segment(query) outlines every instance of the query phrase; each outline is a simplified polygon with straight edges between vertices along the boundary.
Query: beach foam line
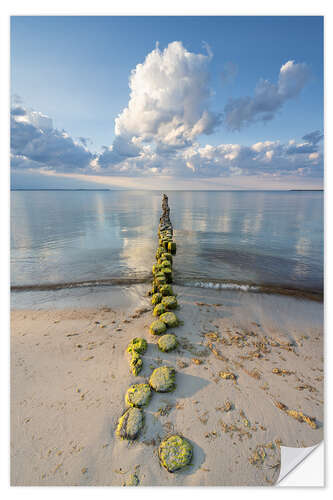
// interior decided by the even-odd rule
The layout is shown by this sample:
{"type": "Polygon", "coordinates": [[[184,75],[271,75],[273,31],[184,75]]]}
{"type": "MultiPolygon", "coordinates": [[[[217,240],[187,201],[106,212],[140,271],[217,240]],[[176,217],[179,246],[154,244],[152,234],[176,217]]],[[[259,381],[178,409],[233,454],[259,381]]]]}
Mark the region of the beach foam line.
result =
{"type": "Polygon", "coordinates": [[[281,285],[265,284],[259,284],[242,282],[224,281],[216,281],[202,280],[197,280],[186,281],[174,283],[186,287],[191,287],[218,290],[235,290],[244,292],[261,293],[285,295],[314,300],[322,302],[323,298],[323,291],[319,290],[304,289],[280,286],[281,285]]]}
{"type": "MultiPolygon", "coordinates": [[[[191,287],[215,290],[230,290],[239,291],[247,293],[260,293],[284,295],[310,299],[320,302],[323,301],[323,290],[307,289],[270,284],[263,284],[225,280],[211,280],[208,278],[187,279],[179,276],[172,282],[177,286],[191,287]]],[[[17,285],[11,286],[11,292],[42,291],[49,291],[65,289],[90,287],[117,286],[130,286],[138,284],[145,284],[151,282],[151,275],[136,278],[130,277],[120,277],[104,279],[69,282],[17,285]]]]}
{"type": "Polygon", "coordinates": [[[26,291],[48,291],[72,288],[88,287],[109,286],[128,286],[137,284],[148,283],[152,277],[150,276],[139,278],[128,277],[120,278],[120,277],[104,279],[93,280],[77,281],[69,282],[49,283],[35,284],[19,285],[15,285],[11,286],[11,291],[15,292],[26,291]]]}

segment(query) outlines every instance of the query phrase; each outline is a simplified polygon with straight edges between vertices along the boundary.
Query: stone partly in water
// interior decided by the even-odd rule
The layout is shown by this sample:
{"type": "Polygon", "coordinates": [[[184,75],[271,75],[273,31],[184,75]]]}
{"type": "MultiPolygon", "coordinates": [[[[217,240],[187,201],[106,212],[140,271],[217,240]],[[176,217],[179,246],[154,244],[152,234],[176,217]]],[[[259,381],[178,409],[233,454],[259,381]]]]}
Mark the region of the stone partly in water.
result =
{"type": "Polygon", "coordinates": [[[135,352],[132,353],[132,358],[130,364],[130,366],[132,370],[133,375],[137,376],[140,372],[142,368],[143,364],[142,360],[139,354],[135,352]]]}
{"type": "Polygon", "coordinates": [[[173,294],[173,290],[170,284],[166,284],[162,286],[161,285],[159,292],[164,296],[174,295],[173,294]]]}
{"type": "Polygon", "coordinates": [[[178,343],[177,340],[176,336],[173,334],[166,334],[161,337],[158,341],[158,348],[163,352],[168,352],[176,348],[178,343]]]}
{"type": "Polygon", "coordinates": [[[167,267],[164,267],[162,270],[162,272],[166,280],[166,283],[172,283],[173,281],[172,271],[171,268],[167,267]]]}
{"type": "Polygon", "coordinates": [[[165,248],[161,246],[159,246],[156,253],[156,259],[158,260],[163,253],[165,253],[165,248]]]}
{"type": "Polygon", "coordinates": [[[169,253],[172,253],[170,254],[175,255],[176,253],[176,243],[171,241],[171,242],[168,243],[168,247],[167,248],[169,253]]]}
{"type": "Polygon", "coordinates": [[[135,352],[141,354],[142,354],[146,351],[147,347],[147,343],[145,339],[141,338],[133,338],[129,344],[127,348],[127,352],[131,353],[135,352]]]}
{"type": "Polygon", "coordinates": [[[125,400],[128,406],[135,407],[140,407],[145,406],[149,403],[151,396],[151,390],[148,384],[142,383],[144,384],[135,384],[129,387],[126,393],[125,400]]]}
{"type": "Polygon", "coordinates": [[[167,259],[165,260],[160,260],[158,265],[163,269],[164,268],[171,268],[171,262],[167,259]]]}
{"type": "Polygon", "coordinates": [[[155,305],[161,302],[162,298],[162,294],[160,293],[155,293],[152,297],[151,301],[152,305],[155,305]]]}
{"type": "Polygon", "coordinates": [[[162,267],[161,265],[157,263],[152,266],[152,274],[155,276],[161,271],[162,267]]]}
{"type": "Polygon", "coordinates": [[[164,249],[170,251],[169,248],[169,243],[173,243],[171,242],[167,239],[162,241],[162,245],[164,246],[164,249]]]}
{"type": "Polygon", "coordinates": [[[154,276],[155,280],[160,277],[165,277],[164,272],[161,268],[160,270],[156,271],[154,276]]]}
{"type": "Polygon", "coordinates": [[[166,312],[166,308],[165,307],[161,302],[154,307],[153,314],[156,318],[157,315],[157,317],[166,312]]]}
{"type": "Polygon", "coordinates": [[[161,260],[165,260],[166,259],[170,261],[171,264],[173,260],[172,255],[173,254],[169,253],[165,252],[166,253],[162,253],[160,257],[161,260]]]}
{"type": "Polygon", "coordinates": [[[169,392],[175,389],[175,371],[172,367],[163,366],[155,369],[152,373],[150,377],[149,382],[150,386],[157,392],[169,392]]]}
{"type": "Polygon", "coordinates": [[[172,328],[178,326],[179,322],[179,321],[176,315],[172,312],[166,312],[160,316],[160,321],[164,322],[168,328],[169,327],[172,328]]]}
{"type": "Polygon", "coordinates": [[[150,326],[150,328],[149,330],[152,335],[161,335],[166,332],[167,328],[165,323],[159,320],[155,320],[150,326]]]}
{"type": "Polygon", "coordinates": [[[155,295],[153,294],[158,293],[159,289],[159,285],[155,282],[153,282],[151,292],[150,290],[149,295],[155,295]]]}
{"type": "Polygon", "coordinates": [[[165,307],[167,309],[173,309],[177,308],[178,304],[177,300],[175,296],[167,296],[163,298],[161,302],[165,307]]]}
{"type": "Polygon", "coordinates": [[[116,434],[123,439],[134,440],[138,435],[143,425],[143,412],[140,408],[130,407],[125,412],[120,418],[118,422],[118,425],[116,430],[116,434]]]}
{"type": "Polygon", "coordinates": [[[169,472],[172,473],[183,468],[188,465],[191,461],[193,453],[193,448],[189,441],[182,437],[178,435],[173,435],[166,439],[161,442],[158,452],[161,465],[169,472]]]}
{"type": "Polygon", "coordinates": [[[162,285],[166,284],[167,281],[165,276],[163,272],[163,275],[160,276],[156,276],[155,279],[155,283],[158,287],[162,285]]]}

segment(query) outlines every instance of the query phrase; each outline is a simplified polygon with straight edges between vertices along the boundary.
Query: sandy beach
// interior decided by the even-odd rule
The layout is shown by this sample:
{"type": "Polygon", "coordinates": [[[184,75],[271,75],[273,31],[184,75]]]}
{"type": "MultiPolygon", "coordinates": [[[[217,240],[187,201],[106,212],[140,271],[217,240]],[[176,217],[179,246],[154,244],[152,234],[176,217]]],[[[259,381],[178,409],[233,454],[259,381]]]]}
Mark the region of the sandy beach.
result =
{"type": "Polygon", "coordinates": [[[180,341],[179,347],[171,353],[161,353],[157,347],[157,338],[149,334],[149,326],[153,319],[149,297],[142,297],[139,306],[132,292],[125,308],[114,307],[112,300],[97,307],[77,307],[45,304],[43,309],[12,309],[11,348],[11,485],[123,485],[134,472],[143,486],[157,485],[180,486],[272,485],[277,480],[279,473],[280,445],[304,447],[313,445],[323,440],[323,360],[322,303],[289,297],[232,291],[206,290],[174,286],[180,308],[177,314],[184,324],[172,330],[180,341]],[[145,410],[145,427],[135,442],[122,441],[114,435],[118,419],[126,408],[124,396],[130,384],[147,381],[153,368],[163,364],[176,368],[176,390],[165,394],[154,393],[149,405],[145,410]],[[160,440],[175,432],[184,435],[193,444],[193,460],[186,470],[171,474],[160,466],[157,451],[160,440]],[[131,339],[138,336],[143,337],[148,341],[148,350],[143,356],[144,368],[138,377],[132,376],[129,366],[130,356],[125,350],[131,339]],[[307,421],[293,418],[291,409],[311,418],[307,421]],[[224,379],[225,373],[232,373],[235,377],[224,379]]]}

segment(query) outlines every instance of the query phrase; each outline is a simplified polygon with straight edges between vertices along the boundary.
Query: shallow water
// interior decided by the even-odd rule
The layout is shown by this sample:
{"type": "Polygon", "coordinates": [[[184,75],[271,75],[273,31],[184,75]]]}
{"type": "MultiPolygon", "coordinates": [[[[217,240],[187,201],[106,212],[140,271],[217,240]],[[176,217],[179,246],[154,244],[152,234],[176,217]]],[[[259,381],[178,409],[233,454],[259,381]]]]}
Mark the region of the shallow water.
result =
{"type": "MultiPolygon", "coordinates": [[[[175,279],[177,283],[207,287],[240,287],[245,290],[251,285],[254,290],[264,286],[321,292],[323,288],[323,192],[206,192],[179,191],[168,193],[177,246],[177,258],[175,262],[175,279]]],[[[11,193],[11,285],[23,290],[28,286],[38,287],[55,285],[61,287],[105,284],[142,282],[149,279],[157,241],[157,229],[161,207],[161,192],[143,191],[16,191],[11,193]]]]}

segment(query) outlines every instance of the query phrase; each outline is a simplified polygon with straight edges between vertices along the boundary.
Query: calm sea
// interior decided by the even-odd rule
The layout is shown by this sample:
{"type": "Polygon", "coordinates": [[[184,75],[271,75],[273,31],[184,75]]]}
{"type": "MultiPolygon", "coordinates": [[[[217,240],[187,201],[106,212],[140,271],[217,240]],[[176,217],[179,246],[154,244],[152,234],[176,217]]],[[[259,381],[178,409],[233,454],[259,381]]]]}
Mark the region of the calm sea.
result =
{"type": "MultiPolygon", "coordinates": [[[[236,288],[255,290],[267,288],[303,290],[321,293],[323,288],[323,192],[218,192],[176,191],[168,193],[177,246],[177,258],[175,262],[175,283],[186,285],[219,288],[236,288]]],[[[14,290],[38,289],[77,286],[88,286],[149,281],[157,243],[157,230],[161,207],[161,193],[148,191],[13,191],[11,195],[11,281],[14,290]]]]}

